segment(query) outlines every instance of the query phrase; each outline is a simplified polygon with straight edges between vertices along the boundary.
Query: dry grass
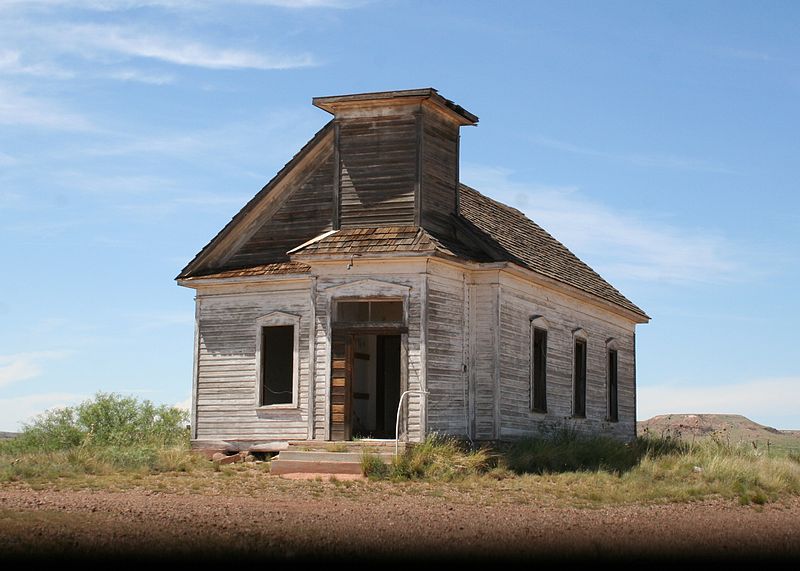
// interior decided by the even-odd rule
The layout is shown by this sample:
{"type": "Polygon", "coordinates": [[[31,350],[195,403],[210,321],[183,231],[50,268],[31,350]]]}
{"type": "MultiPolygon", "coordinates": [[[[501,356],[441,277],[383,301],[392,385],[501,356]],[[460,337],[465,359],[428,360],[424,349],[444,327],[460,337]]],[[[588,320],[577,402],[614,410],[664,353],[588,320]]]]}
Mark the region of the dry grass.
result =
{"type": "Polygon", "coordinates": [[[168,493],[218,495],[300,494],[316,498],[345,496],[353,498],[403,494],[437,496],[453,502],[497,504],[512,503],[552,505],[595,506],[622,504],[683,502],[716,498],[738,499],[742,503],[765,503],[800,494],[800,459],[786,455],[770,454],[744,446],[734,446],[711,441],[692,445],[649,439],[627,446],[610,442],[521,442],[513,449],[491,450],[486,448],[473,450],[457,440],[431,438],[387,465],[365,453],[363,465],[371,480],[365,482],[321,481],[295,481],[269,476],[269,462],[247,463],[217,466],[181,445],[157,448],[79,447],[68,450],[19,453],[0,449],[0,485],[63,489],[142,489],[168,493]]]}

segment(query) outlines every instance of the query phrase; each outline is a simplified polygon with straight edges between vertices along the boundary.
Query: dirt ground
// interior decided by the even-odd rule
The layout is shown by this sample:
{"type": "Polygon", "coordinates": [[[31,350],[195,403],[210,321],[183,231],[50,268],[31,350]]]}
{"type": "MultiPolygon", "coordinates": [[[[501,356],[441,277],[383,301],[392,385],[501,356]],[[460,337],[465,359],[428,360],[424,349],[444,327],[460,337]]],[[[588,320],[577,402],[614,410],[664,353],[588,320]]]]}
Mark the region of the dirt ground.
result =
{"type": "Polygon", "coordinates": [[[0,486],[0,559],[129,559],[221,560],[229,564],[249,560],[460,560],[466,562],[516,561],[527,564],[560,559],[618,559],[652,561],[711,560],[788,562],[795,566],[800,560],[800,498],[758,506],[742,506],[726,500],[684,504],[579,508],[469,493],[442,494],[435,488],[394,487],[381,483],[284,482],[267,488],[252,488],[245,492],[208,495],[199,491],[162,492],[140,489],[112,491],[33,489],[23,485],[0,486]]]}

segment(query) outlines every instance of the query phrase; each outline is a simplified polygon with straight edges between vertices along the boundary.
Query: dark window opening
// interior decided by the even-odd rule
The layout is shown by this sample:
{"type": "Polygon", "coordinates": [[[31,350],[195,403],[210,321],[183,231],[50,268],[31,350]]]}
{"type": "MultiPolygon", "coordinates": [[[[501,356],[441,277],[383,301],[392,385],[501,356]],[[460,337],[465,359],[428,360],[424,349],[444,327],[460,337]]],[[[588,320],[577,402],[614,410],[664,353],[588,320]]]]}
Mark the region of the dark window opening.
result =
{"type": "Polygon", "coordinates": [[[607,381],[608,385],[608,420],[614,422],[618,421],[618,378],[617,374],[618,364],[618,355],[616,350],[608,350],[608,369],[607,373],[608,377],[607,381]]]}
{"type": "Polygon", "coordinates": [[[261,364],[262,390],[261,405],[292,404],[293,400],[293,392],[294,332],[294,325],[274,326],[262,327],[261,364]]]}
{"type": "Polygon", "coordinates": [[[532,358],[531,405],[531,409],[536,412],[547,412],[546,387],[546,363],[547,341],[547,331],[543,329],[534,328],[533,337],[532,358]]]}
{"type": "Polygon", "coordinates": [[[574,381],[573,414],[574,417],[585,418],[586,414],[586,373],[587,345],[585,340],[581,339],[575,339],[574,352],[574,381]]]}
{"type": "Polygon", "coordinates": [[[345,435],[349,432],[352,437],[384,439],[394,439],[396,434],[396,417],[401,391],[401,335],[388,335],[369,334],[350,336],[353,347],[351,367],[346,367],[350,372],[350,377],[345,381],[351,385],[345,392],[350,394],[349,419],[346,413],[343,423],[350,423],[350,431],[345,427],[345,435]]]}
{"type": "Polygon", "coordinates": [[[403,323],[403,305],[402,301],[342,301],[337,303],[337,321],[351,323],[403,323]]]}

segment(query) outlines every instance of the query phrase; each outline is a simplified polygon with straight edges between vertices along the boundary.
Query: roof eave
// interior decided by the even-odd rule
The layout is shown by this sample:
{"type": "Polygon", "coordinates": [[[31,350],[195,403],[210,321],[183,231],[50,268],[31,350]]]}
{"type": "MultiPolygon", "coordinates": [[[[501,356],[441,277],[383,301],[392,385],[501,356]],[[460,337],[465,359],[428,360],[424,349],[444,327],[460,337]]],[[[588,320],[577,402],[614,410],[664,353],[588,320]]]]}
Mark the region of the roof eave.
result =
{"type": "Polygon", "coordinates": [[[435,88],[423,88],[419,89],[373,92],[356,94],[316,97],[312,98],[313,105],[336,116],[337,109],[343,109],[378,105],[383,106],[395,104],[400,104],[404,105],[427,100],[445,112],[463,126],[478,124],[479,118],[454,102],[441,96],[435,88]]]}
{"type": "Polygon", "coordinates": [[[202,287],[239,284],[248,284],[283,281],[303,281],[309,279],[309,272],[303,272],[301,273],[285,273],[267,274],[251,276],[236,276],[219,278],[211,276],[205,277],[194,277],[177,279],[177,285],[193,289],[198,289],[202,287]]]}

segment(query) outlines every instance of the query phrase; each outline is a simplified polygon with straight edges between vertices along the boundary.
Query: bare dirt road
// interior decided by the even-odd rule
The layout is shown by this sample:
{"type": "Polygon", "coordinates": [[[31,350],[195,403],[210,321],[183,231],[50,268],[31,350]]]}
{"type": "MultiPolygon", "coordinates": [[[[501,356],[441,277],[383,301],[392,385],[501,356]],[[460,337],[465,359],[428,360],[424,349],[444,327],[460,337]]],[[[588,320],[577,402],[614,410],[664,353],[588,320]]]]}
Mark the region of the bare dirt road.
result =
{"type": "Polygon", "coordinates": [[[527,564],[549,560],[574,559],[588,560],[619,559],[664,562],[710,560],[785,562],[795,565],[800,561],[800,498],[761,506],[741,506],[725,500],[686,504],[578,508],[499,497],[483,498],[473,493],[444,495],[432,490],[397,489],[385,484],[362,483],[347,488],[329,483],[288,482],[284,485],[232,495],[191,492],[34,490],[21,486],[0,487],[0,558],[7,560],[64,559],[152,559],[244,561],[357,560],[460,560],[466,562],[519,562],[527,564]]]}

